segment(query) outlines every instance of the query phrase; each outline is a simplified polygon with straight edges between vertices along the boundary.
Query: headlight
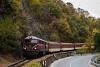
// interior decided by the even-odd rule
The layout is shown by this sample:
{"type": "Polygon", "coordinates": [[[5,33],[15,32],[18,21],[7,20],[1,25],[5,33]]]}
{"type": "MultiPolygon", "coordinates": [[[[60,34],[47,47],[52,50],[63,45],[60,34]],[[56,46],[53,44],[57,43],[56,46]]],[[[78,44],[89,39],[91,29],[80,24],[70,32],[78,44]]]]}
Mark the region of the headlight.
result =
{"type": "Polygon", "coordinates": [[[38,49],[37,48],[37,45],[36,45],[31,48],[34,50],[38,49]]]}
{"type": "Polygon", "coordinates": [[[27,48],[26,47],[22,48],[26,50],[27,48]]]}
{"type": "Polygon", "coordinates": [[[35,50],[38,48],[34,47],[35,50]]]}
{"type": "Polygon", "coordinates": [[[26,50],[27,48],[28,47],[24,45],[23,48],[24,49],[26,50]]]}

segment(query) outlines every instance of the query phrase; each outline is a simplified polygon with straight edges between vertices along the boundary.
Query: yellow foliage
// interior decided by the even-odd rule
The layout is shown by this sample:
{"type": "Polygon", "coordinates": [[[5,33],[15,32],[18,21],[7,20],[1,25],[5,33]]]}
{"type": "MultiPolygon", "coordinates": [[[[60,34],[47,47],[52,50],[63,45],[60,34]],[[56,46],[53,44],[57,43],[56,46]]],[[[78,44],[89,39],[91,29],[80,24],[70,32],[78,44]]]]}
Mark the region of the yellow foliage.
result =
{"type": "Polygon", "coordinates": [[[91,33],[89,29],[89,26],[86,26],[85,28],[88,34],[92,34],[91,33]]]}
{"type": "Polygon", "coordinates": [[[58,21],[58,22],[63,23],[65,24],[68,29],[70,27],[66,19],[67,18],[60,18],[58,21]]]}
{"type": "Polygon", "coordinates": [[[40,0],[30,0],[31,5],[32,3],[36,3],[40,4],[40,0]]]}
{"type": "Polygon", "coordinates": [[[60,39],[57,32],[53,33],[51,35],[52,40],[57,41],[55,42],[59,42],[60,40],[60,39]]]}
{"type": "Polygon", "coordinates": [[[88,47],[84,44],[82,47],[83,49],[88,47]]]}
{"type": "Polygon", "coordinates": [[[93,45],[93,37],[88,37],[88,39],[86,39],[86,43],[85,43],[88,47],[92,45],[93,45]]]}
{"type": "Polygon", "coordinates": [[[21,8],[20,7],[20,1],[18,0],[10,0],[11,4],[12,2],[11,7],[16,10],[17,14],[21,8]]]}
{"type": "Polygon", "coordinates": [[[92,32],[93,33],[98,33],[100,31],[98,29],[94,28],[92,32]]]}

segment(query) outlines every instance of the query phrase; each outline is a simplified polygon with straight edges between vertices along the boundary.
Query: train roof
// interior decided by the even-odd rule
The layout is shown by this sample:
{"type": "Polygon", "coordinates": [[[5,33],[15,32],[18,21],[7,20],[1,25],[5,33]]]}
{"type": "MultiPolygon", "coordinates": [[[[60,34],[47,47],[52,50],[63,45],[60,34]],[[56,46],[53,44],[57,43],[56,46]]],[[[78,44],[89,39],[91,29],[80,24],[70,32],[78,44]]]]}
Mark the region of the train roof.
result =
{"type": "Polygon", "coordinates": [[[56,42],[48,41],[49,43],[54,44],[58,44],[60,42],[56,42]]]}
{"type": "Polygon", "coordinates": [[[82,44],[83,45],[85,43],[60,43],[63,44],[82,44]]]}
{"type": "Polygon", "coordinates": [[[84,43],[73,43],[76,44],[86,44],[84,43]]]}
{"type": "Polygon", "coordinates": [[[35,39],[43,41],[46,41],[47,43],[47,41],[34,36],[28,36],[24,38],[27,39],[31,39],[29,38],[34,39],[35,39]]]}
{"type": "Polygon", "coordinates": [[[74,44],[72,43],[60,43],[63,44],[74,44]]]}
{"type": "MultiPolygon", "coordinates": [[[[31,39],[29,38],[34,39],[35,39],[47,42],[54,44],[56,44],[60,42],[57,42],[47,41],[37,37],[33,36],[28,36],[24,38],[27,39],[31,39]]],[[[72,43],[60,43],[62,44],[74,44],[72,43]]],[[[83,43],[73,43],[76,44],[85,44],[83,43]]]]}

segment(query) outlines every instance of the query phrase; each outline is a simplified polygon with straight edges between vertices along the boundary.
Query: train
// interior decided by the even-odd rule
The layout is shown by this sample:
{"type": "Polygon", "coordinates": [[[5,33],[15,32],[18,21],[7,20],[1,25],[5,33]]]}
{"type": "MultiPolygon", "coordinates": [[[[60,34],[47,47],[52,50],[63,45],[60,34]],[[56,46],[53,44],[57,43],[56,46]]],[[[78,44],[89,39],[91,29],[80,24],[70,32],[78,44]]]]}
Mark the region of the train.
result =
{"type": "Polygon", "coordinates": [[[28,36],[24,38],[24,42],[22,46],[24,55],[42,55],[40,54],[44,55],[49,52],[52,52],[65,51],[77,49],[81,49],[82,45],[84,45],[84,43],[63,43],[59,42],[61,43],[56,42],[48,41],[42,39],[34,36],[28,36]]]}

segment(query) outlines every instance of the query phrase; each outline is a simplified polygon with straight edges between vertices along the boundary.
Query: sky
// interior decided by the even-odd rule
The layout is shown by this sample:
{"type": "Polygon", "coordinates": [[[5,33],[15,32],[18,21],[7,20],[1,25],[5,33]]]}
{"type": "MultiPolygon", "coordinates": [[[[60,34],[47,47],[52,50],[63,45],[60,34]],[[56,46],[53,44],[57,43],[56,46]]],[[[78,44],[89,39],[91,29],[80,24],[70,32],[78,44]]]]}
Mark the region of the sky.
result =
{"type": "Polygon", "coordinates": [[[100,0],[61,0],[66,3],[69,2],[73,4],[74,8],[78,8],[78,7],[83,9],[89,12],[91,16],[98,18],[100,18],[100,0]]]}

